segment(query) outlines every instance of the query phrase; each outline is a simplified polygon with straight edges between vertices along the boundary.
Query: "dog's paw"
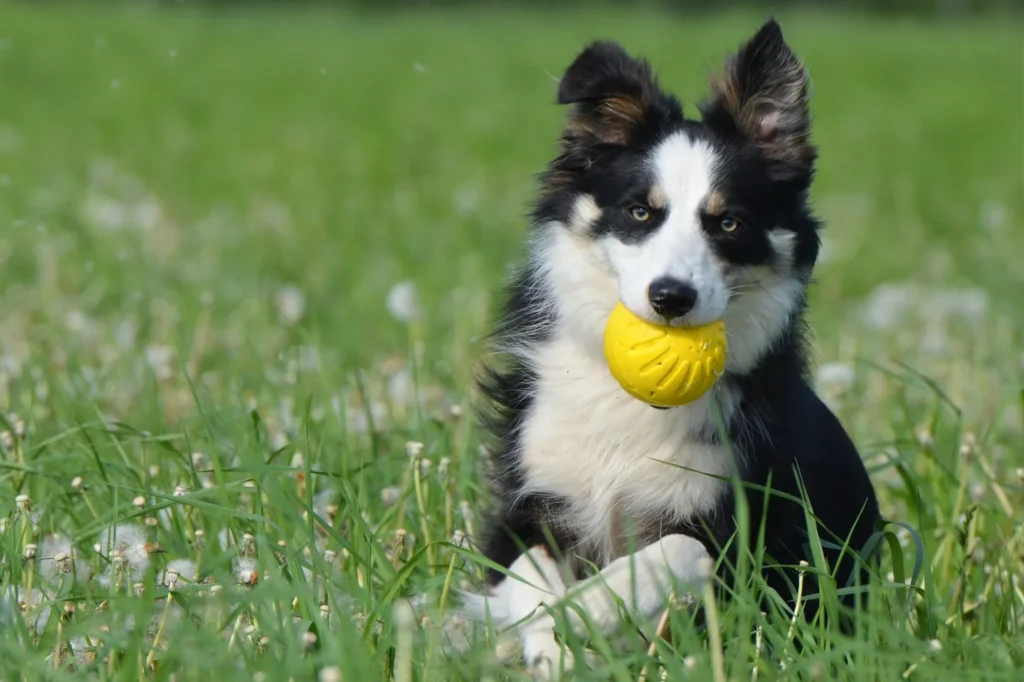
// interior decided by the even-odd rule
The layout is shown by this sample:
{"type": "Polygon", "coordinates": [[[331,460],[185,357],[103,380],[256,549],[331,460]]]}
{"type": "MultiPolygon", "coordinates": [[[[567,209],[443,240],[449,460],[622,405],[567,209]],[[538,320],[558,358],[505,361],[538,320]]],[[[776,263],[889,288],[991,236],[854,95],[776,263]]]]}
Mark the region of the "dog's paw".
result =
{"type": "Polygon", "coordinates": [[[528,672],[534,679],[549,681],[560,680],[563,674],[573,669],[574,661],[572,652],[567,648],[561,646],[551,633],[530,633],[523,638],[523,653],[528,672]]]}

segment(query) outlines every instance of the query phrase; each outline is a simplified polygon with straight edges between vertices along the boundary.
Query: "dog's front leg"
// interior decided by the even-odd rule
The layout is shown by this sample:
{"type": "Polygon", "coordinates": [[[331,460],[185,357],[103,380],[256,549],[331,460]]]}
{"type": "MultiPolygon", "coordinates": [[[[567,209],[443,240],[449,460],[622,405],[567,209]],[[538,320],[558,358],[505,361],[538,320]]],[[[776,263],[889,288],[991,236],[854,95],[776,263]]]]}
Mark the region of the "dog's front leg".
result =
{"type": "Polygon", "coordinates": [[[682,587],[699,590],[712,571],[712,561],[704,545],[694,538],[680,534],[668,535],[630,555],[621,557],[608,565],[599,573],[576,585],[566,596],[576,606],[567,608],[567,614],[575,632],[585,633],[585,624],[576,609],[584,614],[604,634],[611,634],[622,621],[620,614],[620,603],[629,612],[651,621],[667,606],[669,595],[677,582],[682,587]]]}
{"type": "Polygon", "coordinates": [[[463,600],[472,617],[482,620],[488,615],[497,627],[502,628],[514,626],[522,644],[524,660],[533,675],[544,679],[556,679],[561,669],[570,670],[573,664],[571,653],[558,643],[554,635],[555,621],[545,608],[557,603],[566,594],[566,586],[560,574],[558,565],[544,546],[535,546],[515,560],[509,567],[510,576],[504,577],[491,589],[486,597],[465,594],[463,600]]]}

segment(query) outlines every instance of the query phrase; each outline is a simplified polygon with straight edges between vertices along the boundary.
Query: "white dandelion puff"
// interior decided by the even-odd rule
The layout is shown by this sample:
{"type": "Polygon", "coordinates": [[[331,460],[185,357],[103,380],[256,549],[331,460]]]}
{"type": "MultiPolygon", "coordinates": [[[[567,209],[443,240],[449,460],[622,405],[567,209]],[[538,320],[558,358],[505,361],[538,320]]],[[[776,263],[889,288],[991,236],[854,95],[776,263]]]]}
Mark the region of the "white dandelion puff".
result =
{"type": "Polygon", "coordinates": [[[172,365],[175,355],[175,350],[170,346],[150,345],[145,350],[145,358],[151,369],[159,380],[165,380],[170,378],[173,373],[172,365]]]}
{"type": "Polygon", "coordinates": [[[913,304],[914,296],[913,288],[909,285],[901,283],[886,283],[877,287],[864,303],[863,318],[867,325],[876,329],[891,329],[899,325],[905,320],[907,313],[913,304]]]}
{"type": "Polygon", "coordinates": [[[294,325],[302,319],[305,311],[305,295],[299,288],[293,285],[286,285],[279,289],[276,296],[276,304],[279,321],[286,325],[294,325]]]}
{"type": "Polygon", "coordinates": [[[410,372],[405,370],[401,370],[390,376],[387,385],[388,394],[393,404],[398,405],[407,405],[412,403],[415,386],[410,372]]]}
{"type": "Polygon", "coordinates": [[[421,312],[419,306],[418,293],[415,284],[409,281],[402,281],[393,286],[387,295],[386,304],[391,315],[397,320],[404,323],[409,323],[419,318],[421,312]]]}
{"type": "Polygon", "coordinates": [[[187,559],[177,559],[169,562],[166,569],[158,576],[157,585],[164,587],[174,587],[178,580],[181,579],[190,583],[198,581],[198,572],[196,564],[192,561],[187,559]]]}
{"type": "Polygon", "coordinates": [[[854,368],[848,364],[840,362],[833,362],[822,365],[818,370],[816,376],[816,383],[820,389],[837,390],[847,390],[852,386],[856,378],[856,374],[854,368]]]}
{"type": "Polygon", "coordinates": [[[77,580],[87,580],[90,568],[87,562],[76,561],[77,554],[69,538],[59,533],[54,533],[43,538],[39,552],[40,558],[40,567],[43,574],[51,578],[74,572],[77,580]]]}
{"type": "Polygon", "coordinates": [[[398,486],[390,486],[381,490],[381,500],[383,505],[387,507],[395,505],[401,499],[401,488],[398,486]]]}
{"type": "Polygon", "coordinates": [[[101,585],[108,586],[117,582],[118,574],[126,580],[137,578],[147,571],[150,562],[149,553],[157,549],[147,541],[144,531],[138,526],[130,524],[122,524],[103,534],[101,541],[101,550],[111,562],[107,570],[100,578],[101,585]]]}
{"type": "Polygon", "coordinates": [[[319,682],[342,682],[344,678],[340,667],[334,666],[326,667],[321,670],[318,677],[319,682]]]}
{"type": "Polygon", "coordinates": [[[259,576],[256,559],[247,557],[240,557],[235,560],[234,565],[234,575],[237,581],[247,586],[253,586],[258,582],[259,576]]]}
{"type": "Polygon", "coordinates": [[[313,509],[316,514],[322,518],[327,519],[333,518],[339,509],[337,504],[338,494],[335,490],[329,488],[321,491],[316,494],[313,499],[313,509]]]}
{"type": "Polygon", "coordinates": [[[991,231],[998,231],[1003,229],[1006,225],[1008,221],[1008,211],[1006,206],[998,202],[989,200],[983,203],[979,212],[979,221],[984,228],[991,231]]]}

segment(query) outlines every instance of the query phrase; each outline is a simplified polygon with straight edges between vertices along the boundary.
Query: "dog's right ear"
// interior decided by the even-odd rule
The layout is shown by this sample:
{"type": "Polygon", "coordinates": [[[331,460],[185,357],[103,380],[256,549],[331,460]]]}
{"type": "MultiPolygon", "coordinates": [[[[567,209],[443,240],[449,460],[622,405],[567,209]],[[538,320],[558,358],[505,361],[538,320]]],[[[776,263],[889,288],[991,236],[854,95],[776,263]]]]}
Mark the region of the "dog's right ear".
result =
{"type": "Polygon", "coordinates": [[[627,145],[645,124],[662,97],[647,61],[632,58],[619,44],[606,41],[596,41],[583,50],[568,68],[560,81],[558,91],[558,104],[572,105],[563,137],[568,146],[575,146],[602,143],[616,145],[627,145]]]}

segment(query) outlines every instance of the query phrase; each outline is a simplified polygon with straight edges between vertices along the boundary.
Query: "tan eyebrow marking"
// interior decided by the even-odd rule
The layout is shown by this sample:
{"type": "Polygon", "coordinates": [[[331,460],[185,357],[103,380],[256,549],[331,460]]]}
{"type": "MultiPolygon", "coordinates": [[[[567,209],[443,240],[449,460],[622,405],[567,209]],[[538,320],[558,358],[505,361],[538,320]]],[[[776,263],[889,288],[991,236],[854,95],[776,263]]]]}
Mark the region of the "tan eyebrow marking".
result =
{"type": "Polygon", "coordinates": [[[651,208],[656,209],[661,209],[665,208],[666,200],[664,193],[660,186],[653,186],[649,192],[648,198],[648,202],[651,208]]]}
{"type": "Polygon", "coordinates": [[[705,209],[708,214],[716,216],[721,215],[725,212],[727,204],[725,196],[719,190],[713,190],[705,202],[705,209]]]}

